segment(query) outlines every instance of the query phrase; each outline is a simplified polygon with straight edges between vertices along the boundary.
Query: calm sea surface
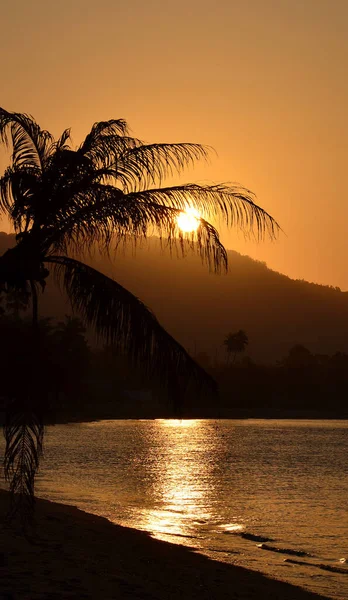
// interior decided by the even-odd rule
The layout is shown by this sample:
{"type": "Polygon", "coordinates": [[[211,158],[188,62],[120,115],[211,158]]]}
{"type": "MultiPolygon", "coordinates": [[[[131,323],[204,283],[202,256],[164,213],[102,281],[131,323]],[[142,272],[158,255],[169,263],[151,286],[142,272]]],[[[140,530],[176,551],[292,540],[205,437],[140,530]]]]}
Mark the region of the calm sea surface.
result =
{"type": "Polygon", "coordinates": [[[151,421],[110,421],[47,427],[45,457],[38,481],[37,492],[42,497],[73,504],[87,511],[105,516],[116,523],[148,531],[156,538],[190,546],[215,559],[259,570],[269,575],[341,600],[348,600],[348,471],[348,421],[190,420],[186,421],[155,420],[151,421]]]}

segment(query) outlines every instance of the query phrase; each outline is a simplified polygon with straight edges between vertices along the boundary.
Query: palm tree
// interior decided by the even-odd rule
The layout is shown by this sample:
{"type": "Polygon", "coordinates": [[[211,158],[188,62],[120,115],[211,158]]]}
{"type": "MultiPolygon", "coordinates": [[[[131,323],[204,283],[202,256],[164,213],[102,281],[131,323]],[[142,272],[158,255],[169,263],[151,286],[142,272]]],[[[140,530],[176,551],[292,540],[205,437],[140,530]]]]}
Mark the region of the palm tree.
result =
{"type": "MultiPolygon", "coordinates": [[[[208,149],[198,144],[146,144],[131,136],[124,120],[112,120],[95,123],[83,143],[74,150],[70,143],[70,130],[65,130],[57,141],[47,130],[42,130],[32,116],[0,109],[0,140],[12,148],[12,160],[0,180],[0,209],[11,221],[16,234],[16,246],[0,256],[0,292],[18,291],[30,297],[33,328],[33,345],[31,375],[25,382],[19,375],[13,387],[13,396],[8,406],[5,427],[6,444],[4,469],[13,497],[17,499],[14,508],[34,505],[34,481],[42,450],[45,391],[40,384],[40,334],[38,311],[40,295],[44,290],[47,276],[52,271],[69,297],[74,311],[108,343],[116,345],[136,363],[141,363],[149,370],[156,370],[167,381],[174,381],[178,373],[185,382],[192,377],[213,389],[215,384],[187,353],[160,325],[151,311],[137,298],[119,284],[82,261],[93,245],[108,254],[112,244],[147,236],[148,232],[165,235],[170,246],[177,244],[184,248],[184,236],[177,231],[176,217],[189,204],[202,214],[220,217],[228,224],[255,231],[259,237],[275,235],[278,226],[271,216],[255,203],[252,193],[236,185],[205,185],[191,184],[167,187],[161,186],[165,177],[181,172],[184,167],[208,156],[208,149]]],[[[196,248],[206,262],[216,270],[227,265],[226,251],[220,242],[217,230],[201,217],[194,244],[190,239],[190,246],[196,248]]]]}
{"type": "Polygon", "coordinates": [[[248,344],[248,337],[244,330],[240,330],[234,333],[229,333],[226,337],[223,343],[226,347],[228,358],[233,354],[233,363],[235,360],[237,353],[241,353],[245,351],[245,349],[248,344]]]}

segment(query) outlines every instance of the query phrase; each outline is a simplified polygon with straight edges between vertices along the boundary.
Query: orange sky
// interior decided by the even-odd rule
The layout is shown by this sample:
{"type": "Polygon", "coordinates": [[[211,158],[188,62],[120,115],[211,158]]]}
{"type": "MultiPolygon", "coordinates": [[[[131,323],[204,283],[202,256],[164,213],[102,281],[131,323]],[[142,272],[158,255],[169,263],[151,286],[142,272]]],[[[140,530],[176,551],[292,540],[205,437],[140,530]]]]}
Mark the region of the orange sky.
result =
{"type": "Polygon", "coordinates": [[[70,125],[77,145],[94,121],[115,117],[126,118],[137,136],[148,141],[194,141],[212,145],[219,155],[208,165],[200,165],[193,171],[183,175],[182,181],[237,181],[254,190],[261,205],[278,219],[285,232],[276,243],[253,244],[234,230],[221,232],[226,246],[267,262],[270,267],[294,277],[348,288],[348,192],[346,174],[348,167],[348,0],[137,0],[62,0],[58,2],[13,0],[2,7],[0,44],[1,104],[5,109],[31,113],[42,126],[56,134],[70,125]]]}

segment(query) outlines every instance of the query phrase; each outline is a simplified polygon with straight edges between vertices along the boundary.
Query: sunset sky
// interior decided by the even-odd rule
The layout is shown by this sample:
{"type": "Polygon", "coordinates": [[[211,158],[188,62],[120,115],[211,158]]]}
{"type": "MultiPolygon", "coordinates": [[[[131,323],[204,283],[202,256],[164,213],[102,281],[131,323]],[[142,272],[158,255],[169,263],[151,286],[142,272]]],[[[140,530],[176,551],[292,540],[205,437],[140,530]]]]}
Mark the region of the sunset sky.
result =
{"type": "MultiPolygon", "coordinates": [[[[209,165],[198,164],[195,170],[183,174],[180,181],[237,181],[255,192],[260,204],[278,220],[284,231],[277,242],[258,244],[244,240],[243,234],[221,228],[222,239],[227,247],[267,262],[268,266],[295,278],[336,285],[348,291],[348,34],[348,0],[334,0],[168,0],[64,0],[54,3],[49,0],[13,0],[2,5],[0,48],[1,90],[0,105],[9,111],[29,112],[45,128],[57,135],[71,125],[74,142],[79,144],[94,121],[123,117],[128,121],[135,135],[147,141],[193,141],[213,146],[217,152],[209,165]]],[[[6,165],[3,153],[0,159],[1,169],[6,165]]]]}

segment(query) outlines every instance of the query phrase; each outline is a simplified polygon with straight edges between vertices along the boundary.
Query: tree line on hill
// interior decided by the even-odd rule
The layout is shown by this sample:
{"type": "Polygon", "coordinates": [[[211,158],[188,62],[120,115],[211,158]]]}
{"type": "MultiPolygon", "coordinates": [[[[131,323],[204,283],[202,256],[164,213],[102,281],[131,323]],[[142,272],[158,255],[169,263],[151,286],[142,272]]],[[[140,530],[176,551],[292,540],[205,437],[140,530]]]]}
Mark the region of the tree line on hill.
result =
{"type": "MultiPolygon", "coordinates": [[[[332,355],[313,354],[302,345],[295,345],[275,365],[259,365],[243,354],[248,342],[248,335],[242,330],[228,334],[222,343],[226,349],[226,360],[213,363],[210,356],[203,352],[196,354],[195,359],[219,383],[220,401],[212,403],[209,396],[191,394],[189,389],[181,401],[182,417],[205,417],[216,418],[284,416],[347,416],[348,366],[348,354],[340,351],[332,355]]],[[[136,368],[112,346],[93,347],[88,341],[85,328],[79,318],[67,316],[61,322],[46,318],[40,320],[41,351],[40,362],[41,383],[47,394],[47,423],[109,418],[173,417],[173,402],[157,378],[149,378],[140,366],[136,368]]],[[[30,320],[22,315],[27,299],[9,294],[0,315],[0,331],[2,342],[0,352],[0,373],[2,385],[0,409],[25,386],[30,376],[32,345],[30,320]]]]}
{"type": "Polygon", "coordinates": [[[207,353],[197,353],[196,360],[218,381],[220,393],[220,416],[228,417],[239,416],[262,417],[311,417],[344,418],[348,417],[348,353],[337,351],[331,355],[313,353],[302,344],[296,344],[290,348],[287,354],[271,365],[256,364],[250,357],[243,355],[248,343],[248,336],[241,330],[233,334],[229,334],[223,342],[226,347],[227,355],[225,362],[213,362],[207,353]],[[233,353],[233,362],[229,359],[233,353]]]}

